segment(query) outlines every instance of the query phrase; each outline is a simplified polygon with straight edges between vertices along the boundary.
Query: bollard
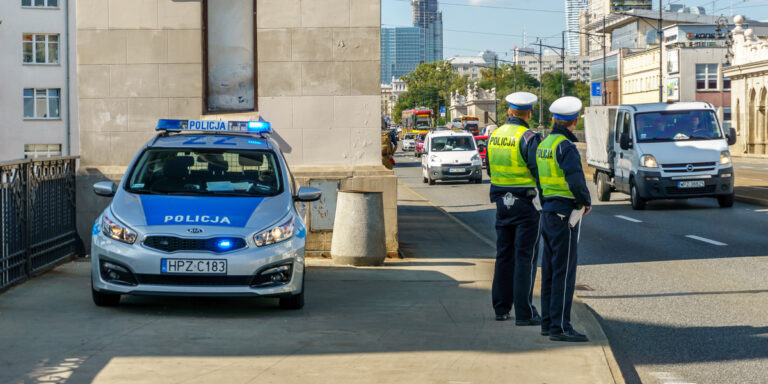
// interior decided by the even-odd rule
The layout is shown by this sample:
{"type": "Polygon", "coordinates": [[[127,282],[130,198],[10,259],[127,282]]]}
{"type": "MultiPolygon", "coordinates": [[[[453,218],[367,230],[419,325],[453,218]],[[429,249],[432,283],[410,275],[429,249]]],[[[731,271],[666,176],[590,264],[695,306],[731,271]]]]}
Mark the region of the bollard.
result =
{"type": "Polygon", "coordinates": [[[386,242],[382,192],[366,191],[339,191],[332,237],[331,252],[332,259],[335,264],[360,266],[381,265],[386,257],[386,242]]]}

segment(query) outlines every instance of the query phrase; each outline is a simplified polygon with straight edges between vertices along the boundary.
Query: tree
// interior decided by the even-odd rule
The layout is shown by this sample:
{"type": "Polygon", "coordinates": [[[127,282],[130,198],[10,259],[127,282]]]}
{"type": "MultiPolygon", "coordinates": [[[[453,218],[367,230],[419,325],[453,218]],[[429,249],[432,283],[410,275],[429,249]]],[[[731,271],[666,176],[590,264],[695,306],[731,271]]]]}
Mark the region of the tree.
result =
{"type": "Polygon", "coordinates": [[[431,63],[422,63],[412,72],[402,77],[408,87],[408,92],[400,96],[393,112],[393,117],[395,124],[401,124],[402,111],[418,106],[423,106],[434,110],[436,117],[439,113],[438,106],[448,106],[451,92],[456,90],[465,95],[468,82],[468,78],[454,73],[452,66],[448,61],[440,61],[431,63]]]}

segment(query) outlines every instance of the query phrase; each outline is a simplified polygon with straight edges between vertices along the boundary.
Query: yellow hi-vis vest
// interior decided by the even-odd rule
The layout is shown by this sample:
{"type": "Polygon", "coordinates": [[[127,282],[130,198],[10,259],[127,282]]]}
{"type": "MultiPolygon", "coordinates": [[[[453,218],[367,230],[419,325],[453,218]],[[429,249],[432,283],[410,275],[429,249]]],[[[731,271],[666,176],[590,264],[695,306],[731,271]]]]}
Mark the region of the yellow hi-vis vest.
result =
{"type": "Polygon", "coordinates": [[[558,163],[556,157],[556,151],[557,147],[562,141],[566,140],[566,136],[559,134],[550,134],[539,146],[536,153],[536,159],[538,170],[540,186],[544,197],[562,197],[574,199],[574,196],[570,190],[565,178],[564,172],[558,163]]]}
{"type": "Polygon", "coordinates": [[[519,145],[523,135],[528,129],[522,126],[509,124],[505,124],[494,131],[487,145],[488,163],[491,168],[491,183],[498,186],[519,187],[536,187],[536,181],[529,169],[520,152],[519,145]]]}

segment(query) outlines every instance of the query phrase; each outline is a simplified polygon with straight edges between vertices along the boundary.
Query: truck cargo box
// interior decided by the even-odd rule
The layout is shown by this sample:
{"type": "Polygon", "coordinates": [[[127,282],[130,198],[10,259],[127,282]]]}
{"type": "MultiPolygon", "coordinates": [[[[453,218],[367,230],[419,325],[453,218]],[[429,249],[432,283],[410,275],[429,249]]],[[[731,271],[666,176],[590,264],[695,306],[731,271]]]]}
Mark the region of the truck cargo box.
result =
{"type": "Polygon", "coordinates": [[[587,146],[586,154],[587,160],[587,164],[593,167],[607,171],[611,170],[613,161],[611,152],[612,152],[615,127],[614,126],[617,109],[617,106],[595,106],[585,108],[584,116],[585,138],[587,146]]]}

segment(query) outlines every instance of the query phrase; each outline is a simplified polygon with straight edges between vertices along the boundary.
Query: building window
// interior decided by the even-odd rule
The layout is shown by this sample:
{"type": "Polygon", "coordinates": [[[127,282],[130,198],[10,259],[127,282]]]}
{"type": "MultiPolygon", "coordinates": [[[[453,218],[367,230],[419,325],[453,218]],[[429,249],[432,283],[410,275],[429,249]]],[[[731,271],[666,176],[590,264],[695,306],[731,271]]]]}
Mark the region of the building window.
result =
{"type": "Polygon", "coordinates": [[[732,127],[732,123],[731,122],[732,118],[731,113],[731,108],[729,107],[723,107],[723,127],[726,132],[732,127]]]}
{"type": "Polygon", "coordinates": [[[255,36],[256,30],[255,0],[203,0],[203,17],[204,95],[204,108],[206,113],[236,112],[256,111],[256,89],[257,89],[255,36]]]}
{"type": "Polygon", "coordinates": [[[60,119],[60,89],[35,89],[29,88],[23,90],[24,119],[60,119]]]}
{"type": "Polygon", "coordinates": [[[59,34],[23,34],[23,63],[30,64],[59,64],[59,34]]]}
{"type": "Polygon", "coordinates": [[[718,67],[717,64],[696,64],[696,90],[716,90],[717,88],[718,67]]]}
{"type": "Polygon", "coordinates": [[[723,91],[729,91],[731,88],[731,81],[727,76],[723,75],[722,80],[722,87],[723,91]]]}
{"type": "Polygon", "coordinates": [[[48,8],[59,8],[59,0],[21,0],[22,7],[48,8]]]}
{"type": "Polygon", "coordinates": [[[24,144],[24,158],[29,159],[39,158],[44,157],[57,157],[61,156],[61,144],[24,144]]]}

